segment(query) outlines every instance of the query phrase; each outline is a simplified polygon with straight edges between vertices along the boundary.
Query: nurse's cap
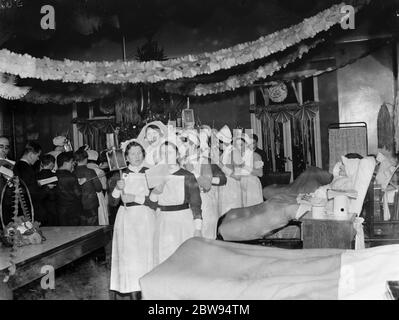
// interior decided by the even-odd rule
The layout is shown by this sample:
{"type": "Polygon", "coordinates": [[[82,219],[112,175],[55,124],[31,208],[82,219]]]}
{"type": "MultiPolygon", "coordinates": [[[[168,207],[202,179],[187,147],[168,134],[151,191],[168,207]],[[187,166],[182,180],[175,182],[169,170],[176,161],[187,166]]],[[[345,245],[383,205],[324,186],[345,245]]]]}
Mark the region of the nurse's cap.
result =
{"type": "Polygon", "coordinates": [[[96,161],[98,160],[98,156],[99,156],[97,151],[93,150],[87,150],[88,158],[89,161],[96,161]]]}
{"type": "Polygon", "coordinates": [[[67,140],[65,136],[58,136],[53,139],[53,144],[56,146],[64,146],[66,142],[66,140],[67,140]]]}
{"type": "Polygon", "coordinates": [[[231,143],[232,139],[232,134],[228,126],[226,125],[221,128],[221,129],[216,135],[217,138],[222,141],[226,143],[231,143]]]}

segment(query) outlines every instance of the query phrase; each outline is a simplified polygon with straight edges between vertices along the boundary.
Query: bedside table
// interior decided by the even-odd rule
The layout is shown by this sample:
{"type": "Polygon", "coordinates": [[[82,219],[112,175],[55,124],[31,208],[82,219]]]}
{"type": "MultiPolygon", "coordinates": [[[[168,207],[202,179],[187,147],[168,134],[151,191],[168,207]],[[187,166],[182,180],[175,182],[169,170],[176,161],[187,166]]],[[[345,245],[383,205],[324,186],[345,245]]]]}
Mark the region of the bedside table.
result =
{"type": "Polygon", "coordinates": [[[303,247],[304,249],[315,248],[325,248],[348,249],[354,249],[354,241],[356,234],[353,224],[356,217],[355,213],[349,220],[339,220],[332,218],[321,219],[319,218],[315,219],[309,211],[302,219],[302,227],[303,247]]]}

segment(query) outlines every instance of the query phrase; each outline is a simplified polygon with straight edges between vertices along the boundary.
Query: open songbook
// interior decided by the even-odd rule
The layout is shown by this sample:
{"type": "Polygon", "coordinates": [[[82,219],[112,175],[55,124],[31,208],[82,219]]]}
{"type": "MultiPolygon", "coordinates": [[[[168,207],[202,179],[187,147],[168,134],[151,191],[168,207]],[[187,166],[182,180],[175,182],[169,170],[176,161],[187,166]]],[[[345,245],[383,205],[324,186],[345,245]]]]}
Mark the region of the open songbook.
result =
{"type": "Polygon", "coordinates": [[[4,166],[1,166],[0,169],[0,174],[4,175],[6,179],[9,179],[13,177],[14,175],[13,171],[10,169],[4,166]]]}
{"type": "Polygon", "coordinates": [[[148,187],[151,189],[165,182],[166,178],[171,174],[169,174],[168,165],[166,164],[159,164],[145,171],[145,174],[147,182],[148,187]]]}
{"type": "Polygon", "coordinates": [[[52,177],[44,179],[38,180],[38,184],[41,186],[47,185],[49,184],[53,184],[57,182],[58,180],[59,179],[55,176],[53,177],[52,177]]]}

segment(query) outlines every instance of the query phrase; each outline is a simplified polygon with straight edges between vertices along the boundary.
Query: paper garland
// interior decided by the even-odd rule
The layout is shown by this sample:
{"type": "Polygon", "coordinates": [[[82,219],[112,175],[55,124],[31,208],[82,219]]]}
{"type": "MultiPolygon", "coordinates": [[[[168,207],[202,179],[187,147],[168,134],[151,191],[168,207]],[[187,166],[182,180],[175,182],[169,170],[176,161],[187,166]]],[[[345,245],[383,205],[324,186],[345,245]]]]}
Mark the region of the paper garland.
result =
{"type": "Polygon", "coordinates": [[[301,44],[296,51],[278,60],[274,60],[252,71],[239,75],[230,76],[225,80],[220,82],[205,84],[198,84],[192,89],[187,92],[184,88],[184,83],[178,83],[172,82],[164,84],[164,90],[170,93],[180,94],[194,96],[200,96],[223,93],[223,92],[236,90],[241,87],[247,87],[253,84],[257,81],[271,76],[278,71],[285,68],[286,66],[300,58],[320,43],[324,41],[324,39],[318,39],[309,45],[301,44]]]}
{"type": "MultiPolygon", "coordinates": [[[[305,19],[300,23],[260,38],[256,41],[239,44],[230,48],[220,50],[215,52],[196,55],[189,55],[171,60],[141,62],[137,61],[85,62],[66,60],[62,61],[46,58],[40,59],[25,55],[16,54],[5,49],[0,51],[0,72],[5,72],[25,78],[33,78],[43,80],[59,80],[65,82],[98,83],[154,83],[167,80],[175,80],[183,78],[192,78],[199,75],[213,73],[220,70],[227,69],[248,63],[286,49],[306,39],[313,37],[322,31],[326,31],[343,19],[345,14],[341,13],[342,3],[325,10],[310,18],[305,19]]],[[[230,83],[230,87],[235,85],[230,83]]]]}
{"type": "Polygon", "coordinates": [[[29,87],[18,87],[16,84],[16,77],[13,75],[11,75],[0,73],[0,97],[10,100],[15,100],[20,99],[25,96],[29,92],[31,88],[29,87]]]}

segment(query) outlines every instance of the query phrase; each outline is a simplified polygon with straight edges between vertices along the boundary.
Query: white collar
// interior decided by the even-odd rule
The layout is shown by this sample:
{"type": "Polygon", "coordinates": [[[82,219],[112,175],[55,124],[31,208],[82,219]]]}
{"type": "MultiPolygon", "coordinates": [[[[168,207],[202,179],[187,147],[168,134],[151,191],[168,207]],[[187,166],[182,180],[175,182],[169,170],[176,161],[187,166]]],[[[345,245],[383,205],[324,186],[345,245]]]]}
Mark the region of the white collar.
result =
{"type": "Polygon", "coordinates": [[[134,166],[130,164],[128,165],[128,169],[134,172],[134,173],[138,173],[143,167],[143,165],[138,166],[134,166]]]}
{"type": "Polygon", "coordinates": [[[30,165],[30,164],[26,159],[22,158],[19,160],[22,161],[30,165]]]}

